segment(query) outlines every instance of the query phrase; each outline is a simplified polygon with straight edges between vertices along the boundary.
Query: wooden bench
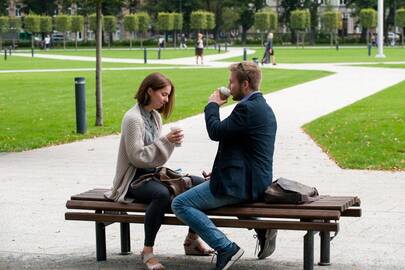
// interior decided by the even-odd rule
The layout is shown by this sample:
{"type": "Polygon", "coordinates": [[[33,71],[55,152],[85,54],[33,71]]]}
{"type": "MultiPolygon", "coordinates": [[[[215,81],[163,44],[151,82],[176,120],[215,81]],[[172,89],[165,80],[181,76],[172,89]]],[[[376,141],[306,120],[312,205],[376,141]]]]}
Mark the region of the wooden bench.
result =
{"type": "MultiPolygon", "coordinates": [[[[312,270],[314,265],[314,232],[320,232],[320,260],[319,265],[330,265],[330,249],[331,233],[338,234],[340,218],[344,216],[355,217],[361,217],[360,201],[359,197],[329,196],[321,196],[319,201],[299,205],[283,204],[249,203],[218,208],[206,212],[214,223],[219,227],[246,228],[292,230],[298,230],[307,231],[303,240],[304,244],[303,265],[304,270],[312,270]],[[261,220],[251,220],[239,219],[236,217],[257,217],[261,220]]],[[[69,211],[65,213],[65,220],[94,221],[96,229],[96,255],[98,261],[106,260],[106,242],[105,227],[116,222],[120,222],[121,242],[121,254],[130,254],[130,223],[144,223],[144,214],[146,205],[137,203],[127,204],[122,204],[106,200],[103,195],[106,189],[94,189],[71,197],[67,202],[66,207],[70,209],[86,211],[69,211]]],[[[164,224],[171,225],[185,225],[169,212],[165,215],[164,224]]]]}

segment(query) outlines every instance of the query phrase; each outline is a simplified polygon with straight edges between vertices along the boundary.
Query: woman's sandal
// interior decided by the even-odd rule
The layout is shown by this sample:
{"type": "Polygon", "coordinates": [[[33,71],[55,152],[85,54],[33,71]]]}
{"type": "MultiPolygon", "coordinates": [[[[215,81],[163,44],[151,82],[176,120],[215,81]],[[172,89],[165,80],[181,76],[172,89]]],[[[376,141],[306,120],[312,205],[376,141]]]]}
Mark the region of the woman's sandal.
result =
{"type": "Polygon", "coordinates": [[[165,267],[160,263],[152,264],[154,265],[148,264],[148,262],[149,260],[156,257],[155,256],[153,253],[144,254],[142,251],[141,256],[142,260],[145,265],[145,269],[148,270],[165,270],[165,267]]]}
{"type": "Polygon", "coordinates": [[[214,252],[214,250],[207,248],[204,247],[203,243],[199,237],[196,239],[192,239],[188,237],[186,237],[186,238],[183,245],[184,245],[185,254],[187,255],[200,256],[209,256],[213,254],[214,252]]]}

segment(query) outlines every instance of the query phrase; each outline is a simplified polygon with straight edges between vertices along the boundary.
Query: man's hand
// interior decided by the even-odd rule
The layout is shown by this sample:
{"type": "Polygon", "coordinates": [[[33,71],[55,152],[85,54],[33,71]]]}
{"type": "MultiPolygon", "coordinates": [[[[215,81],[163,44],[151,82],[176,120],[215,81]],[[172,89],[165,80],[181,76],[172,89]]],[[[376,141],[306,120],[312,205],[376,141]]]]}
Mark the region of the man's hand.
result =
{"type": "Polygon", "coordinates": [[[208,173],[204,171],[202,171],[202,174],[205,179],[209,178],[211,176],[211,172],[208,173]]]}
{"type": "Polygon", "coordinates": [[[226,103],[228,101],[226,100],[222,100],[220,97],[220,93],[218,88],[216,91],[214,91],[208,99],[209,104],[210,102],[214,102],[218,104],[220,106],[226,103]]]}

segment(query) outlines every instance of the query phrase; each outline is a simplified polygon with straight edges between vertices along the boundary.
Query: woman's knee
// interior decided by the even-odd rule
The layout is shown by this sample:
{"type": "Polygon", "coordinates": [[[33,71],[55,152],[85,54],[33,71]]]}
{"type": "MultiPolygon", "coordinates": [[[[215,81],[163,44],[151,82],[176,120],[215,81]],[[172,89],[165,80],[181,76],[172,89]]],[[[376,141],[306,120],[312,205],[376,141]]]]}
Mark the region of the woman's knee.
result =
{"type": "Polygon", "coordinates": [[[169,190],[165,189],[163,189],[156,192],[155,193],[153,197],[153,199],[158,201],[166,205],[170,205],[171,196],[169,190]]]}
{"type": "Polygon", "coordinates": [[[174,198],[171,204],[171,208],[173,212],[173,213],[177,214],[176,213],[183,205],[183,201],[182,201],[180,196],[178,196],[174,198]]]}

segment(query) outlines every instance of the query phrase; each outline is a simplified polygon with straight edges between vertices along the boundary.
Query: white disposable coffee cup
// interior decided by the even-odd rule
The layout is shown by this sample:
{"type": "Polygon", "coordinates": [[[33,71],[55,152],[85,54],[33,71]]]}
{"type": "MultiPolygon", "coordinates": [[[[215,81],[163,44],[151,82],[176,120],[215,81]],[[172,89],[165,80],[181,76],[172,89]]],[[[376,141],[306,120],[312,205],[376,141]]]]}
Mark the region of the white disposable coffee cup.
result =
{"type": "MultiPolygon", "coordinates": [[[[178,131],[183,131],[183,129],[181,127],[177,126],[173,126],[171,128],[170,126],[170,130],[173,132],[178,131]]],[[[175,146],[178,147],[182,146],[182,143],[176,143],[175,146]]]]}
{"type": "Polygon", "coordinates": [[[229,89],[226,87],[223,86],[219,88],[220,96],[220,97],[222,100],[226,100],[231,94],[229,89]]]}

